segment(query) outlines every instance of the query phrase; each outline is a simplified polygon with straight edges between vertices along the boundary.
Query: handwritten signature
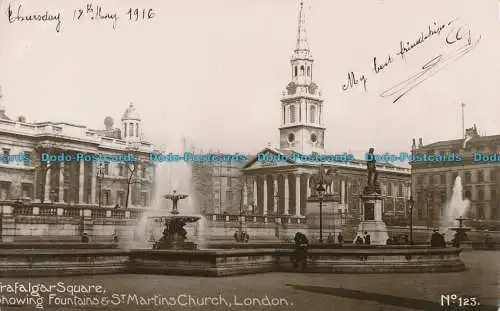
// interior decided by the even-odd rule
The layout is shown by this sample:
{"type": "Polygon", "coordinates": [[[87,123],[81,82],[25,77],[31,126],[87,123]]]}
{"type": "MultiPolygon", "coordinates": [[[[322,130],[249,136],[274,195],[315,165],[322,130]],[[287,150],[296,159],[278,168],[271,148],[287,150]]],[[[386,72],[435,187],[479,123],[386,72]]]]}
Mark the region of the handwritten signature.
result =
{"type": "MultiPolygon", "coordinates": [[[[482,36],[481,35],[474,40],[472,40],[470,29],[464,29],[468,36],[465,44],[461,46],[456,50],[446,55],[440,54],[431,59],[422,66],[422,70],[401,82],[391,87],[380,94],[381,97],[390,97],[395,96],[393,102],[394,104],[416,87],[448,66],[454,61],[466,55],[475,49],[481,40],[482,36]]],[[[463,40],[464,27],[459,27],[459,28],[451,30],[446,37],[446,43],[451,45],[463,40]]]]}

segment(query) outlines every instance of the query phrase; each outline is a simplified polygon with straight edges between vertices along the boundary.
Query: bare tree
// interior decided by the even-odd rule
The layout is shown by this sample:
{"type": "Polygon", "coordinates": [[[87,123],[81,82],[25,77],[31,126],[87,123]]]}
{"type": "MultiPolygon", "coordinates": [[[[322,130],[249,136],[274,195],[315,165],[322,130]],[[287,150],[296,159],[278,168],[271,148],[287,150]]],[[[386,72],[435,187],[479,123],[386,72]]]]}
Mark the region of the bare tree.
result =
{"type": "Polygon", "coordinates": [[[144,159],[143,155],[139,154],[134,154],[134,161],[128,161],[124,163],[127,175],[126,176],[126,186],[127,188],[126,193],[125,204],[125,208],[128,208],[130,203],[129,200],[131,189],[133,185],[141,185],[141,186],[149,184],[149,181],[144,178],[147,176],[142,176],[142,172],[139,171],[141,165],[146,165],[147,162],[144,159]]]}

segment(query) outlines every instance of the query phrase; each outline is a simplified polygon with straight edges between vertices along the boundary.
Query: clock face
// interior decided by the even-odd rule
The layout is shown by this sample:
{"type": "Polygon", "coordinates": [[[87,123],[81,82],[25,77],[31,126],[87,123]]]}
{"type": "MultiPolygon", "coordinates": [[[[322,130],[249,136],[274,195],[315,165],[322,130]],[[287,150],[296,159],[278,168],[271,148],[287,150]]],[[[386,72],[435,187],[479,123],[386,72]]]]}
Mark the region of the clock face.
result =
{"type": "Polygon", "coordinates": [[[317,135],[314,133],[312,133],[310,138],[313,143],[316,142],[317,142],[317,135]]]}
{"type": "Polygon", "coordinates": [[[295,141],[295,137],[294,133],[289,133],[287,139],[288,137],[288,141],[291,143],[295,141]]]}

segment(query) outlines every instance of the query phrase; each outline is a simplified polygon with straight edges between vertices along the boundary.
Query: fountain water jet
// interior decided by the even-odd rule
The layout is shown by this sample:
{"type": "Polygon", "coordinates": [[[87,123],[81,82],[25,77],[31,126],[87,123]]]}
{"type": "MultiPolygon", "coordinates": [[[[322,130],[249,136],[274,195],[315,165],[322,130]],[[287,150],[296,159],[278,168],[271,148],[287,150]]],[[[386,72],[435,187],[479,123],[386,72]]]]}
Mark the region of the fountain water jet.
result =
{"type": "MultiPolygon", "coordinates": [[[[164,161],[156,163],[154,194],[151,207],[144,212],[137,224],[134,237],[133,248],[146,248],[151,249],[153,245],[163,235],[163,226],[157,220],[162,217],[172,216],[168,211],[169,207],[164,200],[164,194],[176,192],[189,193],[193,193],[191,185],[192,173],[190,164],[182,160],[175,161],[164,161]]],[[[200,218],[198,222],[187,224],[186,228],[190,237],[191,235],[200,248],[204,245],[204,236],[205,222],[204,217],[200,215],[192,196],[186,196],[183,200],[182,211],[182,215],[200,218]]],[[[173,144],[171,148],[160,154],[173,157],[177,155],[182,157],[184,152],[186,152],[185,142],[181,143],[173,144]]],[[[174,206],[177,207],[177,201],[174,206]]]]}
{"type": "Polygon", "coordinates": [[[461,178],[460,176],[457,176],[455,180],[450,201],[446,203],[443,216],[440,225],[442,230],[445,234],[445,241],[451,241],[455,234],[456,230],[460,225],[458,219],[464,217],[470,205],[470,201],[463,198],[463,188],[461,178]]]}

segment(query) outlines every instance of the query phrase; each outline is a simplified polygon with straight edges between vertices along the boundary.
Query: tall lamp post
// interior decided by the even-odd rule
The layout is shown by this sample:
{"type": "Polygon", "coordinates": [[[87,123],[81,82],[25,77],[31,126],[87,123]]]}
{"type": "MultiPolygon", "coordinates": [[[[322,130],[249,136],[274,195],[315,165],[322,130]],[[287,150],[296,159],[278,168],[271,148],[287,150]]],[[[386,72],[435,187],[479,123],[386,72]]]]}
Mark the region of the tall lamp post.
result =
{"type": "Polygon", "coordinates": [[[104,176],[104,167],[103,163],[100,163],[98,167],[97,174],[96,176],[98,181],[98,192],[99,190],[98,197],[98,207],[101,208],[102,200],[102,183],[104,176]]]}
{"type": "Polygon", "coordinates": [[[322,243],[323,241],[323,215],[322,208],[324,196],[324,194],[326,190],[322,182],[321,183],[320,182],[316,188],[319,200],[319,204],[320,222],[320,235],[319,242],[322,243]]]}
{"type": "Polygon", "coordinates": [[[414,202],[413,197],[411,194],[410,197],[408,201],[408,204],[410,212],[410,234],[409,241],[410,245],[413,245],[413,212],[414,202]]]}

